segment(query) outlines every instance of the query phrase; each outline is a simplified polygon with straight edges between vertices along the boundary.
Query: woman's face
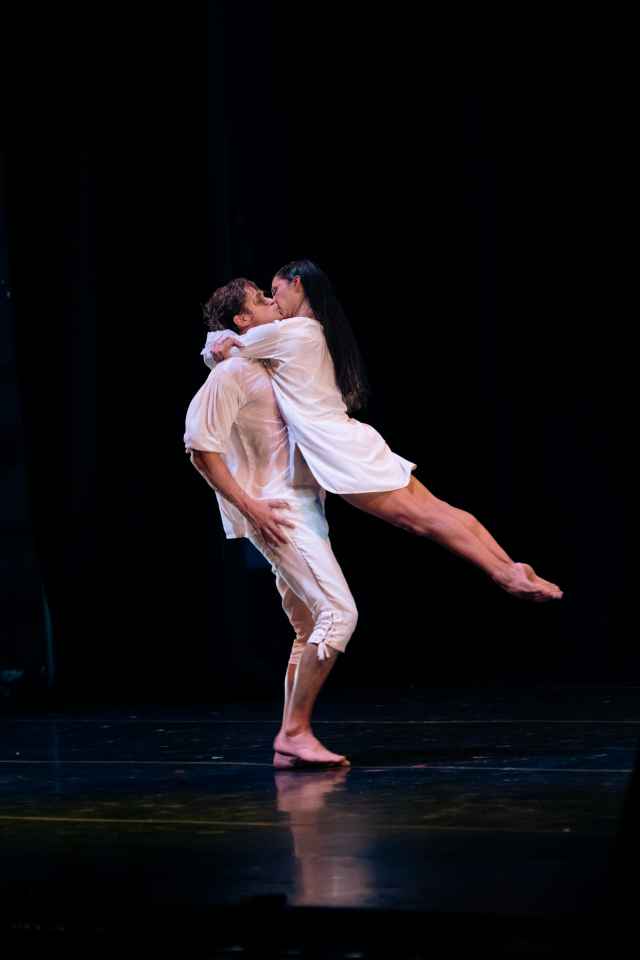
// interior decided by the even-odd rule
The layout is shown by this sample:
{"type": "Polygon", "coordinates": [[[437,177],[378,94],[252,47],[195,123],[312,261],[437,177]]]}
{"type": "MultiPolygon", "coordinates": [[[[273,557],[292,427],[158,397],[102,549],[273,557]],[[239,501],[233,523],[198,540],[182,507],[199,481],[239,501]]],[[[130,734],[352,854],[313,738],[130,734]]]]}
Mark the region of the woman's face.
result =
{"type": "Polygon", "coordinates": [[[303,291],[300,278],[295,276],[291,282],[281,277],[274,277],[272,281],[272,295],[284,319],[285,318],[295,316],[304,297],[303,291]]]}

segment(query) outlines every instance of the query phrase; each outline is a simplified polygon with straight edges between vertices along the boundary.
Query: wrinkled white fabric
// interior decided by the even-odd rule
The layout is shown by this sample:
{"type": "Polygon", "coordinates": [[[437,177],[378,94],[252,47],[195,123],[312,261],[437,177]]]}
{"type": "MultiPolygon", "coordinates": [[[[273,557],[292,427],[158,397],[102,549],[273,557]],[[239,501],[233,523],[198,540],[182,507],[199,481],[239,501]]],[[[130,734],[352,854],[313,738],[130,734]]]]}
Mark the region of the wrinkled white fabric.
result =
{"type": "Polygon", "coordinates": [[[330,659],[336,651],[344,653],[357,624],[358,614],[355,602],[340,566],[333,552],[328,534],[321,534],[307,524],[299,522],[295,528],[282,528],[287,542],[274,547],[269,546],[257,531],[249,533],[249,539],[270,563],[282,601],[283,608],[287,614],[296,634],[289,660],[289,664],[298,662],[307,642],[316,646],[318,660],[330,659]]]}
{"type": "Polygon", "coordinates": [[[321,324],[313,318],[293,317],[254,327],[240,337],[229,330],[210,332],[201,353],[207,366],[215,370],[237,357],[273,360],[272,381],[279,408],[288,426],[292,445],[299,447],[312,474],[325,491],[344,494],[392,490],[407,486],[416,464],[394,453],[374,428],[349,416],[335,379],[334,367],[321,324]],[[213,343],[230,335],[236,337],[243,345],[232,349],[232,357],[217,365],[212,356],[213,343]]]}
{"type": "MultiPolygon", "coordinates": [[[[184,440],[186,449],[221,453],[228,469],[241,488],[254,499],[283,499],[291,505],[291,520],[299,518],[319,531],[327,530],[324,514],[325,491],[318,485],[300,453],[289,441],[288,429],[277,406],[270,376],[261,363],[237,357],[216,366],[190,402],[186,416],[184,440]]],[[[216,491],[225,535],[229,539],[247,536],[252,527],[240,511],[216,491]]]]}

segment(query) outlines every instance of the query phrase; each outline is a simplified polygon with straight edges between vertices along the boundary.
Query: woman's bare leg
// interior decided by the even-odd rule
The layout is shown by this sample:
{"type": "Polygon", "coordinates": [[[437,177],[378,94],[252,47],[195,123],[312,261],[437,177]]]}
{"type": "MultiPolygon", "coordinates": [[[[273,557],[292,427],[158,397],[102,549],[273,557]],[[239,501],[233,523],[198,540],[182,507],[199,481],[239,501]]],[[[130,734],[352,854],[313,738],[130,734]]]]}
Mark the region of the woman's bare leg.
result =
{"type": "MultiPolygon", "coordinates": [[[[513,564],[514,563],[506,552],[491,535],[475,516],[470,513],[440,501],[447,508],[455,512],[463,523],[497,556],[513,564]]],[[[563,594],[561,590],[558,598],[557,592],[559,588],[554,584],[538,576],[530,565],[518,562],[515,566],[523,571],[528,580],[532,583],[536,582],[544,585],[550,589],[555,598],[559,599],[563,594]]]]}
{"type": "Polygon", "coordinates": [[[512,559],[474,515],[464,510],[452,506],[443,501],[439,501],[445,508],[450,510],[474,535],[480,539],[495,556],[509,563],[513,563],[512,559]]]}
{"type": "Polygon", "coordinates": [[[407,487],[391,491],[342,495],[344,499],[361,509],[404,529],[433,540],[484,570],[495,583],[507,592],[519,598],[541,602],[562,597],[562,591],[554,584],[539,578],[528,564],[515,563],[471,513],[460,511],[434,496],[413,475],[407,487]]]}

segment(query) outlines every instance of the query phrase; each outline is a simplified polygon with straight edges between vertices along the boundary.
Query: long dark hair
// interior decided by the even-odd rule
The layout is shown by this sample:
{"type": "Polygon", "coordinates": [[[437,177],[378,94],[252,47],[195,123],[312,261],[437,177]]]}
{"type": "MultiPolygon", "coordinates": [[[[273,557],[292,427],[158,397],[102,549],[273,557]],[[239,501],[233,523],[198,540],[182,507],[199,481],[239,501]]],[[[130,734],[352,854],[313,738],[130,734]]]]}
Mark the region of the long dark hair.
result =
{"type": "Polygon", "coordinates": [[[336,382],[349,412],[359,409],[366,404],[370,391],[362,357],[350,323],[336,297],[328,277],[316,264],[309,260],[304,259],[290,262],[277,271],[275,276],[291,282],[296,276],[300,277],[305,294],[316,318],[323,326],[326,340],[334,365],[336,382]]]}

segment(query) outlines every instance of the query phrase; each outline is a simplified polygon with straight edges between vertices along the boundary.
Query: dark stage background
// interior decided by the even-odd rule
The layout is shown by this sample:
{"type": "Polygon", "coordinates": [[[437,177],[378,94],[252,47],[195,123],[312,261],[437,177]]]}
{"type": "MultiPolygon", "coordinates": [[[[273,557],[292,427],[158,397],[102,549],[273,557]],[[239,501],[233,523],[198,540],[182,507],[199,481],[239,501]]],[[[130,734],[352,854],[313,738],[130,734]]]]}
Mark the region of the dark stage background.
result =
{"type": "MultiPolygon", "coordinates": [[[[32,98],[40,126],[10,142],[4,154],[11,333],[17,391],[13,406],[24,435],[11,456],[24,467],[31,519],[21,526],[36,558],[26,573],[36,593],[41,580],[50,611],[55,691],[71,699],[201,699],[279,696],[291,638],[270,573],[241,542],[225,542],[213,494],[183,454],[185,408],[207,374],[199,354],[205,334],[199,307],[215,287],[238,274],[269,286],[273,271],[292,258],[310,256],[328,272],[351,319],[368,365],[374,398],[360,417],[376,426],[394,451],[418,463],[417,475],[434,494],[477,515],[516,560],[524,560],[566,592],[561,603],[537,605],[510,600],[473,567],[429,541],[413,538],[329,497],[332,541],[360,610],[358,629],[322,697],[347,689],[509,684],[637,682],[637,655],[625,622],[623,542],[628,513],[617,441],[623,434],[617,358],[623,351],[608,280],[615,240],[611,225],[619,197],[616,154],[625,136],[624,109],[570,54],[542,74],[514,73],[494,86],[426,51],[407,20],[390,28],[383,19],[349,23],[330,8],[291,17],[287,4],[212,4],[155,12],[143,45],[131,40],[126,84],[113,66],[96,109],[55,97],[44,80],[32,98]]],[[[3,650],[1,669],[28,668],[25,682],[47,683],[46,619],[28,625],[13,603],[4,623],[14,639],[3,650]]],[[[5,565],[16,568],[15,538],[6,538],[5,565]]]]}

